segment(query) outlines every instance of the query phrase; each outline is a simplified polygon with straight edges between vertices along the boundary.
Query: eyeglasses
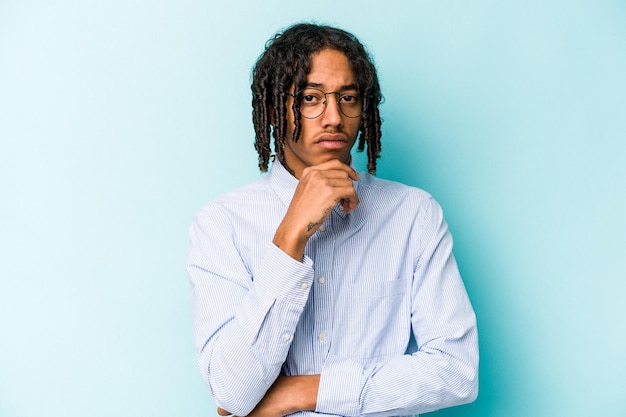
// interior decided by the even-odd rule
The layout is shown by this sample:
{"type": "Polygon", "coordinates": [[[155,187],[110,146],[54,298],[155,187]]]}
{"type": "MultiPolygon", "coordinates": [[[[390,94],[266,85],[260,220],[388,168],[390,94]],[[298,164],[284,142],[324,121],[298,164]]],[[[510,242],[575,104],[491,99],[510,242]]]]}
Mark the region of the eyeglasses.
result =
{"type": "Polygon", "coordinates": [[[309,119],[314,119],[322,115],[326,108],[327,101],[326,96],[334,93],[337,97],[337,103],[342,114],[350,118],[358,118],[362,113],[363,107],[361,97],[356,91],[344,92],[325,92],[316,88],[307,88],[295,94],[287,93],[290,96],[296,99],[302,116],[309,119]]]}

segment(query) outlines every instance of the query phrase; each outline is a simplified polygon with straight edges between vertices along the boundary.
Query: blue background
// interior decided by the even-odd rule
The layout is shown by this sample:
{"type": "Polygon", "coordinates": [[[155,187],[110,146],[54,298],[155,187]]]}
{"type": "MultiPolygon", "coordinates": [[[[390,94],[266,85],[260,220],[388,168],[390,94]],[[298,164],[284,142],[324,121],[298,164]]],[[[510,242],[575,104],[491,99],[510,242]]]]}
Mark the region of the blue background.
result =
{"type": "Polygon", "coordinates": [[[481,342],[481,393],[474,404],[437,412],[438,416],[497,417],[626,415],[626,304],[624,300],[626,269],[626,4],[622,1],[349,1],[281,2],[273,0],[240,2],[112,0],[107,2],[0,0],[0,417],[215,416],[214,406],[196,370],[186,273],[187,231],[193,212],[213,197],[258,177],[250,117],[249,70],[273,32],[301,19],[336,24],[356,33],[371,50],[378,65],[384,94],[384,140],[378,175],[427,189],[442,203],[456,241],[456,254],[479,319],[481,342]]]}

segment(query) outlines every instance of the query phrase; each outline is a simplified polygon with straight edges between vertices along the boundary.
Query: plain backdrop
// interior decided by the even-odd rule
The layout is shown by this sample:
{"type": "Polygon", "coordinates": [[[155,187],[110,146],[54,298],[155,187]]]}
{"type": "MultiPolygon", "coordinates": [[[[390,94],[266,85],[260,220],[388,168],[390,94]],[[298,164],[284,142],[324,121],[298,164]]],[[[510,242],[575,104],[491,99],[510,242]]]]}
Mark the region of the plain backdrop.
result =
{"type": "MultiPolygon", "coordinates": [[[[478,317],[481,349],[480,394],[476,403],[438,412],[436,416],[493,417],[625,416],[626,368],[626,283],[626,3],[622,1],[413,1],[319,0],[314,2],[163,0],[56,1],[0,0],[0,417],[216,416],[214,405],[198,374],[193,346],[188,284],[185,270],[189,225],[194,212],[217,195],[259,177],[250,116],[250,70],[271,34],[301,19],[336,24],[355,33],[368,46],[377,64],[385,97],[383,151],[377,175],[427,189],[442,204],[455,239],[455,252],[478,317]]],[[[355,161],[364,170],[362,154],[355,161]]]]}

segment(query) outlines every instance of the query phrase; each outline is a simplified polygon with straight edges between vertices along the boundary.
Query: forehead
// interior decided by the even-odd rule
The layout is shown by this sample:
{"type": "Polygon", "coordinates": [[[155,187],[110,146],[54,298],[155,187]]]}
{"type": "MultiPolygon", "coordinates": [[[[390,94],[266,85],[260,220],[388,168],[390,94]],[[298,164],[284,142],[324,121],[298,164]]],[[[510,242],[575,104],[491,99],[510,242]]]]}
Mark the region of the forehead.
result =
{"type": "Polygon", "coordinates": [[[325,49],[311,55],[310,71],[307,77],[307,84],[323,87],[332,88],[337,88],[341,87],[354,86],[355,82],[355,76],[347,57],[343,52],[332,49],[325,49]]]}

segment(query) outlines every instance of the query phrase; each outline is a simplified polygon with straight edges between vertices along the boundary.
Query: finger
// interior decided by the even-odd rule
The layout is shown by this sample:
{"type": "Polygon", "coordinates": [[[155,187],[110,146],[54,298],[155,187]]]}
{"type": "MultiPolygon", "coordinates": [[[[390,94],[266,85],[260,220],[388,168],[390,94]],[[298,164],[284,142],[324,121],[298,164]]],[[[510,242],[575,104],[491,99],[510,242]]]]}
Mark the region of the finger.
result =
{"type": "Polygon", "coordinates": [[[350,194],[354,188],[354,183],[348,178],[346,178],[344,173],[344,176],[340,178],[327,178],[325,182],[328,185],[335,188],[344,188],[343,192],[350,194]]]}
{"type": "Polygon", "coordinates": [[[347,192],[339,201],[341,207],[345,213],[349,213],[357,207],[359,203],[359,198],[354,188],[350,187],[347,192]]]}
{"type": "Polygon", "coordinates": [[[334,170],[339,170],[347,173],[349,178],[355,181],[359,179],[358,173],[350,166],[344,163],[337,159],[332,159],[316,166],[310,168],[323,170],[327,171],[334,170]]]}
{"type": "Polygon", "coordinates": [[[231,415],[231,413],[224,409],[220,407],[217,408],[217,413],[221,416],[227,416],[231,415]]]}
{"type": "Polygon", "coordinates": [[[343,198],[340,200],[340,204],[342,208],[345,213],[349,213],[353,210],[358,206],[359,202],[358,198],[349,197],[347,198],[343,198]]]}
{"type": "Polygon", "coordinates": [[[347,167],[341,167],[327,168],[329,167],[324,168],[320,166],[312,167],[307,173],[302,175],[308,177],[322,179],[349,179],[352,174],[347,167]]]}
{"type": "Polygon", "coordinates": [[[346,179],[344,180],[350,179],[350,173],[343,169],[330,169],[332,170],[327,170],[319,171],[321,175],[325,178],[330,179],[346,179]]]}
{"type": "Polygon", "coordinates": [[[339,170],[347,174],[348,178],[354,181],[358,181],[359,177],[358,173],[351,167],[343,163],[339,170]]]}
{"type": "Polygon", "coordinates": [[[359,176],[357,172],[351,167],[347,167],[349,168],[348,172],[349,178],[355,181],[359,180],[359,176]]]}

